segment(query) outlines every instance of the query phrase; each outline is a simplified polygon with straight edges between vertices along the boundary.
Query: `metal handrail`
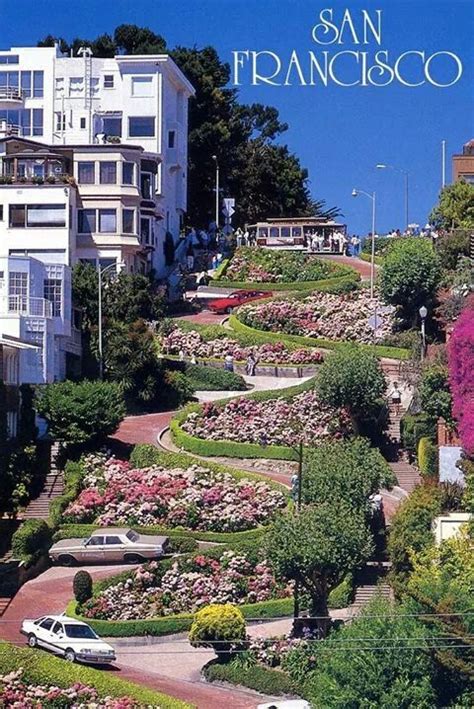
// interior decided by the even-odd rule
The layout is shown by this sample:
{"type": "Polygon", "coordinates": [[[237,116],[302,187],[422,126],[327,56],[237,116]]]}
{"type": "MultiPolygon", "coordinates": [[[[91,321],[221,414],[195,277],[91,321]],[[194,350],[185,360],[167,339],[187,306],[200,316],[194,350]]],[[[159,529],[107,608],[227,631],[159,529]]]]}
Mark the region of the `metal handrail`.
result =
{"type": "Polygon", "coordinates": [[[0,86],[0,100],[3,99],[22,100],[22,90],[17,87],[4,86],[0,86]]]}
{"type": "Polygon", "coordinates": [[[34,297],[30,297],[22,295],[10,295],[2,297],[5,302],[7,308],[2,308],[2,310],[12,313],[23,315],[48,318],[52,317],[52,303],[44,298],[34,297]]]}

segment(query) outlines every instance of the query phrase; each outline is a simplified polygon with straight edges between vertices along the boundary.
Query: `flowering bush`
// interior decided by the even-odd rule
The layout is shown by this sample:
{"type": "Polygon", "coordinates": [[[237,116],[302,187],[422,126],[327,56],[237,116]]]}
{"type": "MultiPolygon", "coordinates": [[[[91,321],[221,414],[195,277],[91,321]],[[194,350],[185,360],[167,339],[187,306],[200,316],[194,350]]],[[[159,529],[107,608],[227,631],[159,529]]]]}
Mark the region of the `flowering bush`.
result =
{"type": "Polygon", "coordinates": [[[83,480],[84,488],[76,500],[67,507],[64,514],[65,520],[71,522],[94,522],[101,526],[120,524],[145,526],[158,524],[170,527],[180,526],[191,529],[225,532],[249,529],[269,521],[276,510],[285,506],[284,494],[263,482],[254,482],[247,479],[237,480],[228,473],[216,473],[194,464],[185,469],[179,468],[167,469],[157,465],[141,469],[134,469],[128,462],[96,455],[84,462],[86,473],[83,480]]]}
{"type": "Polygon", "coordinates": [[[184,331],[175,326],[167,335],[160,335],[158,342],[163,353],[177,355],[181,350],[188,356],[193,354],[197,357],[209,359],[224,359],[229,352],[233,355],[235,361],[246,361],[249,354],[253,354],[258,362],[276,364],[293,364],[297,365],[304,364],[319,363],[323,359],[321,353],[313,348],[299,348],[291,351],[284,343],[266,343],[255,346],[241,346],[236,340],[226,337],[205,341],[198,331],[184,331]]]}
{"type": "Polygon", "coordinates": [[[450,339],[448,352],[449,356],[449,378],[450,386],[453,397],[453,414],[457,421],[459,433],[463,447],[469,456],[474,456],[474,310],[466,308],[457,321],[450,339]]]}
{"type": "Polygon", "coordinates": [[[179,558],[165,571],[165,564],[153,562],[140,566],[126,579],[104,589],[99,595],[82,606],[82,612],[86,617],[113,620],[126,620],[151,618],[179,613],[192,613],[206,605],[231,603],[238,605],[258,602],[290,595],[291,587],[276,580],[266,560],[253,565],[244,553],[240,554],[230,550],[222,553],[219,559],[209,555],[199,554],[189,558],[179,558]]]}
{"type": "Polygon", "coordinates": [[[378,298],[371,299],[368,291],[362,290],[355,292],[339,295],[324,293],[315,294],[301,300],[297,299],[287,300],[281,299],[268,301],[263,303],[244,306],[239,309],[238,318],[247,325],[262,330],[319,338],[325,338],[335,340],[347,340],[362,343],[374,343],[373,319],[371,326],[370,321],[376,312],[378,325],[375,339],[382,342],[393,330],[394,308],[385,306],[378,298]]]}
{"type": "Polygon", "coordinates": [[[95,688],[76,683],[68,688],[46,685],[34,685],[22,679],[24,669],[20,668],[6,675],[0,675],[0,706],[18,709],[46,709],[46,707],[59,707],[63,709],[88,709],[92,707],[96,709],[131,709],[136,706],[136,702],[129,697],[116,698],[108,697],[100,698],[95,688]]]}
{"type": "Polygon", "coordinates": [[[312,255],[299,252],[277,251],[243,247],[236,250],[235,254],[222,280],[253,282],[251,283],[272,282],[316,281],[330,276],[334,272],[334,267],[312,255]]]}
{"type": "Polygon", "coordinates": [[[233,399],[222,407],[210,402],[205,404],[199,412],[190,413],[182,425],[182,429],[191,435],[209,440],[227,440],[248,443],[259,442],[263,437],[267,445],[294,445],[299,441],[301,431],[305,444],[314,444],[328,438],[338,438],[350,432],[350,421],[347,413],[321,404],[314,389],[299,394],[292,399],[278,398],[261,401],[245,397],[233,399]]]}

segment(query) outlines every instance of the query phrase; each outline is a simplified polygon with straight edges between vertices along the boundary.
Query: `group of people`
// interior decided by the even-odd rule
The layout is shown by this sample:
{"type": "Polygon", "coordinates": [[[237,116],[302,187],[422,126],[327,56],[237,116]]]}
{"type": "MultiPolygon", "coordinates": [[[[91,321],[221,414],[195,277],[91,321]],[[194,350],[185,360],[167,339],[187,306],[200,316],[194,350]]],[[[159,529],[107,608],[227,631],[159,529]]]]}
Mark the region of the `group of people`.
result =
{"type": "Polygon", "coordinates": [[[330,236],[325,236],[321,233],[312,232],[304,234],[308,248],[312,252],[321,252],[329,250],[332,253],[341,253],[341,254],[358,256],[360,251],[361,241],[355,234],[351,237],[346,236],[343,232],[337,231],[333,232],[330,236]]]}
{"type": "Polygon", "coordinates": [[[240,227],[234,233],[236,245],[237,247],[248,246],[255,246],[257,243],[257,236],[255,231],[249,231],[247,228],[244,232],[240,227]]]}
{"type": "MultiPolygon", "coordinates": [[[[255,376],[256,367],[258,363],[257,359],[251,351],[247,357],[246,366],[246,374],[249,376],[255,376]]],[[[228,352],[225,357],[224,364],[224,368],[226,371],[233,372],[234,370],[234,358],[232,352],[228,352]]]]}

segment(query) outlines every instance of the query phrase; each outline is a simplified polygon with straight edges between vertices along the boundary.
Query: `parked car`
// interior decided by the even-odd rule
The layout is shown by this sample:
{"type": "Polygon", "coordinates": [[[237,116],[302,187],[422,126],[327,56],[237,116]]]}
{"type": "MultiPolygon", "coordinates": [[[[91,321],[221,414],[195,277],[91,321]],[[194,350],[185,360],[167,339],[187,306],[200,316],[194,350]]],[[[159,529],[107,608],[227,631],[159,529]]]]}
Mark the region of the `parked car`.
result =
{"type": "Polygon", "coordinates": [[[78,661],[93,664],[100,664],[113,662],[116,658],[114,648],[99,638],[92,628],[84,622],[62,615],[50,615],[41,617],[35,620],[29,619],[24,620],[21,627],[21,633],[27,636],[27,642],[30,648],[42,647],[64,657],[67,660],[71,662],[78,661]]]}
{"type": "Polygon", "coordinates": [[[88,538],[74,538],[61,540],[53,545],[49,551],[50,559],[62,565],[72,566],[77,563],[100,563],[113,562],[138,563],[163,556],[167,551],[169,544],[169,537],[162,536],[142,535],[129,528],[104,528],[95,530],[88,538]]]}
{"type": "Polygon", "coordinates": [[[213,300],[209,303],[209,309],[217,313],[231,313],[233,309],[245,304],[264,298],[270,298],[274,293],[267,291],[257,291],[240,290],[232,293],[225,297],[213,300]]]}

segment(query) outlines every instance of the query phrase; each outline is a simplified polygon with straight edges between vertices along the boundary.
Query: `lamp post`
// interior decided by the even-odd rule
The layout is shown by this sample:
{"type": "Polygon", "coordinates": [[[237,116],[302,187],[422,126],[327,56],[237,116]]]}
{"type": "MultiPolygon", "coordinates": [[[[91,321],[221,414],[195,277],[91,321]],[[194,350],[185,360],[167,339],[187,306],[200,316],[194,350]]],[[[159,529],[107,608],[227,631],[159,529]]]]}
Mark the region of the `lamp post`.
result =
{"type": "Polygon", "coordinates": [[[426,346],[426,338],[425,323],[427,315],[427,309],[424,305],[419,308],[419,313],[421,320],[421,336],[422,340],[421,355],[421,362],[423,362],[425,354],[426,346]]]}
{"type": "Polygon", "coordinates": [[[216,174],[215,181],[216,185],[215,190],[216,194],[215,205],[215,214],[216,232],[219,227],[219,213],[220,201],[219,197],[220,189],[220,170],[218,160],[216,155],[213,155],[212,158],[215,162],[216,168],[216,174]]]}
{"type": "Polygon", "coordinates": [[[405,193],[405,226],[408,231],[409,219],[409,173],[404,169],[394,166],[386,164],[380,163],[376,165],[376,169],[391,169],[404,175],[404,179],[405,187],[404,189],[405,193]]]}
{"type": "Polygon", "coordinates": [[[102,276],[110,270],[124,267],[126,265],[122,262],[110,264],[101,270],[99,263],[98,272],[98,340],[99,362],[99,377],[102,382],[103,376],[103,341],[102,318],[102,276]]]}
{"type": "Polygon", "coordinates": [[[372,200],[372,233],[371,256],[370,281],[370,297],[373,298],[374,296],[375,264],[375,233],[376,211],[376,193],[374,192],[371,194],[362,190],[358,190],[354,188],[352,192],[352,196],[356,197],[362,194],[372,200]]]}

